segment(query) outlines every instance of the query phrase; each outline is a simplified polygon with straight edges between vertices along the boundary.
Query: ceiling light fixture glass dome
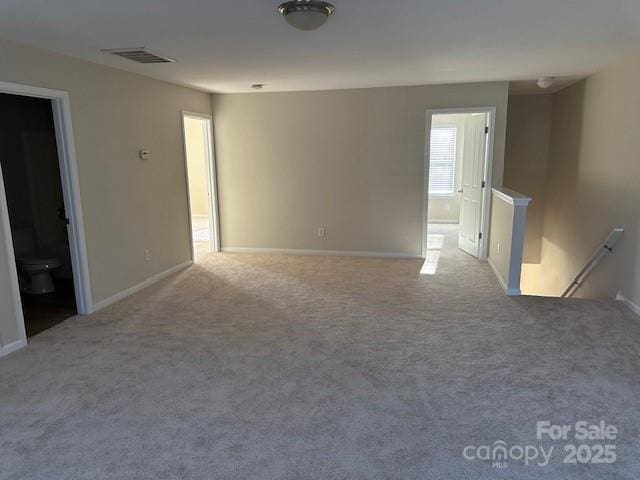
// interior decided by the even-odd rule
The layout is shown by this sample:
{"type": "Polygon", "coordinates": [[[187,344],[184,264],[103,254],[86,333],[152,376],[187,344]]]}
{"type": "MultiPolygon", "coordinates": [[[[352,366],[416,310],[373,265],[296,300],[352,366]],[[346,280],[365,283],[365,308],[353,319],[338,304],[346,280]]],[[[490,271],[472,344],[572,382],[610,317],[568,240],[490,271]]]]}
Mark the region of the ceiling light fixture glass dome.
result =
{"type": "Polygon", "coordinates": [[[540,77],[537,82],[537,86],[542,89],[546,89],[552,86],[555,80],[555,77],[540,77]]]}
{"type": "Polygon", "coordinates": [[[315,0],[292,0],[283,3],[278,7],[278,11],[284,16],[286,21],[292,26],[297,29],[305,31],[315,30],[324,24],[327,20],[328,16],[334,12],[335,8],[332,4],[323,1],[315,0]]]}

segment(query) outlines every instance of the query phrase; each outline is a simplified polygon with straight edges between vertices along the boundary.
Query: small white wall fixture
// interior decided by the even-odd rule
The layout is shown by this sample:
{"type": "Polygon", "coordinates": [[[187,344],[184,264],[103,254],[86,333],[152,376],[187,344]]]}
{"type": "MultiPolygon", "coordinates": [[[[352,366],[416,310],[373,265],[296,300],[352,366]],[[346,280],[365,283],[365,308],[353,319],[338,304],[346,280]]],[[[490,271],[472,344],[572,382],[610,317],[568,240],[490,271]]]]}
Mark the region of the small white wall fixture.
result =
{"type": "MultiPolygon", "coordinates": [[[[521,296],[520,284],[527,210],[531,198],[506,188],[492,188],[492,217],[499,202],[503,202],[513,209],[507,224],[503,226],[506,251],[500,253],[507,257],[506,268],[501,266],[502,262],[492,257],[494,252],[490,252],[488,261],[505,293],[510,296],[521,296]]],[[[492,234],[496,230],[495,234],[499,235],[492,219],[492,234]]]]}
{"type": "MultiPolygon", "coordinates": [[[[80,194],[79,181],[73,134],[69,96],[68,92],[32,86],[0,82],[0,93],[48,99],[51,100],[64,202],[69,224],[67,229],[72,263],[77,310],[81,314],[89,314],[92,310],[92,294],[88,264],[84,224],[80,194]]],[[[5,347],[1,351],[4,355],[24,346],[27,342],[16,267],[15,263],[10,224],[8,215],[6,193],[0,168],[0,221],[5,241],[4,249],[10,266],[11,288],[13,303],[20,339],[16,342],[12,342],[10,352],[5,347]]]]}

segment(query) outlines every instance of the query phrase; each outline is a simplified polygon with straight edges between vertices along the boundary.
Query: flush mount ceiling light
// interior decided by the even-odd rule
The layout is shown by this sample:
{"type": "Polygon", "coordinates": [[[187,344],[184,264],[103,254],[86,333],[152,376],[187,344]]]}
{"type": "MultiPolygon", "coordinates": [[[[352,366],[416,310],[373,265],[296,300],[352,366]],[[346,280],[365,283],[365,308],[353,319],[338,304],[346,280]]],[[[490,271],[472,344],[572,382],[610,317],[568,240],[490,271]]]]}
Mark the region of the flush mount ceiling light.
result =
{"type": "Polygon", "coordinates": [[[292,26],[297,29],[305,31],[315,30],[324,24],[327,20],[328,16],[334,12],[335,8],[332,4],[323,1],[315,0],[293,0],[282,3],[277,10],[284,16],[286,21],[292,26]]]}
{"type": "Polygon", "coordinates": [[[554,82],[555,78],[553,77],[540,77],[537,82],[537,86],[542,89],[546,89],[552,86],[554,82]]]}

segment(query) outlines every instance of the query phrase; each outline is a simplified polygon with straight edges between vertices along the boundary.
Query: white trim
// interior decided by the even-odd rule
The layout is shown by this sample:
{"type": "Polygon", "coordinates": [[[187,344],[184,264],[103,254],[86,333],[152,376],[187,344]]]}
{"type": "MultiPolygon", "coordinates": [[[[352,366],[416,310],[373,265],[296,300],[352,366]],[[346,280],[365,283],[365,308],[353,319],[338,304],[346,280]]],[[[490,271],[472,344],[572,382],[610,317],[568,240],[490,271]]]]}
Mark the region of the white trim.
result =
{"type": "Polygon", "coordinates": [[[510,239],[508,243],[507,251],[505,251],[508,261],[508,270],[506,283],[510,291],[516,292],[520,292],[521,277],[524,248],[527,209],[530,199],[514,191],[506,189],[498,189],[494,188],[491,190],[494,197],[493,201],[506,203],[512,211],[512,221],[508,232],[510,239]]]}
{"type": "Polygon", "coordinates": [[[637,304],[632,301],[623,295],[622,292],[618,292],[616,296],[616,300],[620,301],[627,305],[631,311],[640,316],[640,305],[637,304]]]}
{"type": "Polygon", "coordinates": [[[26,340],[21,339],[16,341],[15,341],[4,346],[0,346],[0,357],[8,355],[26,346],[27,344],[26,340]]]}
{"type": "MultiPolygon", "coordinates": [[[[65,209],[70,222],[67,229],[73,272],[77,309],[80,314],[91,314],[92,294],[80,193],[78,172],[71,117],[70,101],[68,92],[26,85],[0,82],[0,92],[9,94],[47,99],[51,100],[58,154],[60,173],[65,209]]],[[[7,260],[10,266],[11,288],[20,342],[26,345],[27,341],[17,276],[17,269],[15,265],[11,231],[8,214],[3,207],[7,205],[6,194],[0,171],[0,207],[3,211],[0,218],[4,235],[7,260]]]]}
{"type": "Polygon", "coordinates": [[[428,219],[428,224],[459,224],[459,220],[438,219],[437,219],[428,219]]]}
{"type": "Polygon", "coordinates": [[[492,261],[491,258],[487,258],[487,262],[493,271],[498,282],[501,287],[505,292],[506,296],[521,296],[521,290],[514,288],[508,288],[506,281],[502,277],[497,268],[492,261]]]}
{"type": "Polygon", "coordinates": [[[453,193],[442,194],[434,193],[430,193],[428,198],[441,199],[455,199],[458,195],[459,194],[453,193]]]}
{"type": "Polygon", "coordinates": [[[0,81],[0,92],[17,95],[26,96],[49,99],[54,98],[59,98],[69,94],[66,91],[51,89],[28,85],[10,83],[0,81]]]}
{"type": "MultiPolygon", "coordinates": [[[[497,108],[493,105],[483,107],[463,107],[426,109],[425,143],[423,163],[423,175],[428,172],[430,149],[425,147],[430,144],[430,134],[433,115],[462,114],[485,113],[489,118],[489,131],[485,152],[484,173],[485,185],[483,196],[481,218],[481,227],[482,237],[479,241],[479,259],[488,260],[489,248],[490,224],[490,212],[493,164],[495,141],[495,129],[497,108]]],[[[429,198],[428,191],[423,191],[422,220],[422,256],[425,257],[427,248],[426,241],[428,223],[434,223],[428,221],[428,202],[429,198]]],[[[427,183],[423,177],[423,185],[427,183]]]]}
{"type": "Polygon", "coordinates": [[[191,254],[191,260],[195,259],[193,232],[193,228],[191,218],[196,216],[191,216],[191,210],[189,189],[188,168],[186,142],[185,119],[189,117],[206,120],[206,128],[205,141],[207,145],[207,184],[209,196],[208,215],[212,242],[211,243],[211,252],[219,252],[221,243],[220,236],[220,229],[217,180],[217,172],[213,131],[213,119],[212,115],[182,110],[181,117],[183,137],[183,150],[185,170],[185,183],[187,195],[187,202],[189,217],[189,230],[191,254]]]}
{"type": "Polygon", "coordinates": [[[173,274],[181,270],[183,270],[191,266],[193,262],[189,260],[166,270],[147,279],[142,282],[94,304],[93,311],[95,312],[144,289],[173,274]]]}
{"type": "Polygon", "coordinates": [[[66,214],[70,222],[67,228],[69,240],[74,279],[74,285],[78,314],[89,314],[93,303],[84,225],[79,180],[71,120],[71,112],[68,94],[65,92],[62,97],[52,101],[62,185],[66,214]]]}
{"type": "MultiPolygon", "coordinates": [[[[10,285],[10,290],[16,322],[18,330],[18,340],[26,344],[26,331],[22,307],[18,277],[9,216],[8,213],[8,206],[4,184],[4,180],[1,166],[0,168],[0,221],[4,242],[4,249],[9,269],[10,285]]],[[[0,331],[0,349],[3,343],[0,331]]]]}
{"type": "Polygon", "coordinates": [[[500,275],[491,258],[487,259],[496,276],[508,295],[521,295],[521,277],[522,269],[527,208],[530,199],[510,190],[501,191],[495,188],[491,190],[496,202],[503,201],[509,205],[513,212],[513,218],[509,230],[510,241],[507,250],[504,252],[508,261],[507,280],[500,275]]]}
{"type": "MultiPolygon", "coordinates": [[[[444,192],[432,192],[429,186],[428,189],[430,198],[449,199],[455,198],[457,196],[456,192],[458,180],[457,172],[459,169],[459,159],[458,157],[459,153],[458,144],[460,137],[458,124],[451,124],[439,123],[435,125],[432,123],[430,131],[441,129],[447,129],[453,132],[453,152],[451,187],[450,191],[444,192]]],[[[429,178],[424,178],[424,183],[428,185],[431,179],[429,178]]],[[[431,152],[431,138],[429,138],[429,157],[431,152]]],[[[431,169],[429,168],[429,174],[431,169]]]]}
{"type": "Polygon", "coordinates": [[[311,256],[342,256],[365,257],[393,258],[408,259],[417,259],[422,258],[422,256],[408,253],[394,252],[355,251],[348,250],[344,251],[338,250],[322,250],[300,249],[261,248],[247,247],[223,247],[221,252],[232,253],[247,253],[270,254],[304,255],[311,256]]]}
{"type": "Polygon", "coordinates": [[[517,207],[522,206],[528,206],[532,199],[513,190],[506,188],[492,188],[492,190],[499,198],[512,205],[517,207]]]}

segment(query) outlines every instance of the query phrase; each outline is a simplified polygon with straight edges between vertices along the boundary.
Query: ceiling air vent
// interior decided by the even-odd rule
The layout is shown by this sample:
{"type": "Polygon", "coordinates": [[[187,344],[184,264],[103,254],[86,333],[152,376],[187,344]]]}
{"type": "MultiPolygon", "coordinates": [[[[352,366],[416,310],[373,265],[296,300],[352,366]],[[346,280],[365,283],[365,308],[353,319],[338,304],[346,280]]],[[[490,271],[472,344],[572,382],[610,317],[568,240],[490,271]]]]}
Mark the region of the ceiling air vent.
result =
{"type": "Polygon", "coordinates": [[[144,49],[144,47],[139,47],[135,48],[113,49],[101,49],[102,52],[113,54],[132,61],[145,64],[168,63],[176,62],[175,60],[170,58],[154,54],[144,49]]]}

